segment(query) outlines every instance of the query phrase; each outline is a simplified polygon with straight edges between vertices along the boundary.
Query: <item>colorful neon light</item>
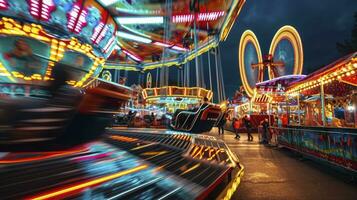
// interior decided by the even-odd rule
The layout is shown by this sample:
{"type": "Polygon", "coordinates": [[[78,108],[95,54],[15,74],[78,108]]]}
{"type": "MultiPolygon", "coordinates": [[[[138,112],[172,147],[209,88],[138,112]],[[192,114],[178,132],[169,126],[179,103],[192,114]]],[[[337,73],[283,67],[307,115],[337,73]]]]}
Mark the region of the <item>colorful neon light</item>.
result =
{"type": "MultiPolygon", "coordinates": [[[[212,21],[216,20],[221,17],[225,15],[225,11],[219,11],[215,12],[205,12],[196,14],[196,17],[197,21],[212,21]]],[[[172,18],[172,22],[175,23],[183,23],[192,22],[194,19],[195,15],[193,14],[186,14],[182,15],[174,15],[172,18]]]]}
{"type": "Polygon", "coordinates": [[[171,47],[172,45],[160,42],[154,42],[153,44],[164,47],[171,47]]]}
{"type": "Polygon", "coordinates": [[[99,178],[86,182],[80,183],[80,184],[61,189],[51,192],[47,193],[37,196],[29,198],[27,199],[32,200],[43,200],[53,198],[59,198],[64,195],[76,192],[79,192],[87,188],[107,182],[132,173],[140,171],[145,169],[149,167],[146,165],[141,165],[134,168],[126,170],[110,175],[109,175],[99,178]]]}
{"type": "Polygon", "coordinates": [[[30,9],[30,13],[33,17],[37,19],[42,20],[48,21],[50,18],[50,14],[54,9],[55,11],[55,5],[53,1],[51,0],[30,0],[29,3],[30,9]]]}
{"type": "MultiPolygon", "coordinates": [[[[258,60],[258,63],[262,63],[263,59],[262,60],[262,55],[259,43],[257,38],[255,34],[250,30],[246,30],[241,37],[239,47],[239,54],[238,52],[239,60],[239,70],[243,85],[249,97],[252,97],[254,94],[254,88],[250,86],[246,75],[245,62],[244,54],[245,54],[246,47],[249,43],[253,44],[255,49],[258,60]]],[[[258,80],[259,83],[263,80],[258,80]]]]}
{"type": "Polygon", "coordinates": [[[8,9],[9,6],[6,0],[0,0],[0,9],[6,10],[7,9],[8,9]]]}
{"type": "Polygon", "coordinates": [[[68,21],[67,28],[71,31],[77,34],[81,32],[82,28],[85,26],[86,22],[87,11],[83,9],[77,4],[75,4],[72,9],[69,13],[68,18],[69,18],[68,21]]]}
{"type": "MultiPolygon", "coordinates": [[[[0,164],[13,164],[26,162],[30,162],[42,160],[59,157],[76,154],[82,152],[87,151],[88,149],[86,146],[85,148],[81,148],[73,150],[67,151],[49,152],[42,152],[41,155],[33,157],[26,158],[12,159],[6,159],[8,160],[2,159],[0,160],[0,164]]],[[[30,154],[32,153],[27,153],[30,154]]]]}
{"type": "Polygon", "coordinates": [[[106,7],[111,5],[117,2],[119,0],[99,0],[99,1],[103,6],[107,6],[106,7]]]}
{"type": "Polygon", "coordinates": [[[174,47],[170,48],[178,51],[187,51],[190,50],[182,47],[176,46],[172,46],[174,47]]]}
{"type": "MultiPolygon", "coordinates": [[[[293,47],[294,51],[294,61],[293,74],[296,75],[301,75],[303,67],[303,47],[302,42],[300,36],[298,32],[294,27],[287,25],[278,30],[273,39],[269,50],[269,55],[273,55],[274,57],[275,51],[277,46],[281,40],[286,39],[290,42],[293,47]]],[[[273,73],[271,67],[268,68],[269,74],[269,79],[271,79],[276,78],[273,73]]]]}
{"type": "Polygon", "coordinates": [[[104,36],[102,33],[101,37],[98,37],[100,34],[105,25],[103,22],[101,22],[94,28],[94,32],[91,38],[91,41],[96,44],[100,44],[99,43],[104,36]]]}
{"type": "Polygon", "coordinates": [[[128,55],[128,56],[134,60],[139,62],[143,61],[143,59],[133,54],[126,50],[123,50],[124,53],[128,55]]]}

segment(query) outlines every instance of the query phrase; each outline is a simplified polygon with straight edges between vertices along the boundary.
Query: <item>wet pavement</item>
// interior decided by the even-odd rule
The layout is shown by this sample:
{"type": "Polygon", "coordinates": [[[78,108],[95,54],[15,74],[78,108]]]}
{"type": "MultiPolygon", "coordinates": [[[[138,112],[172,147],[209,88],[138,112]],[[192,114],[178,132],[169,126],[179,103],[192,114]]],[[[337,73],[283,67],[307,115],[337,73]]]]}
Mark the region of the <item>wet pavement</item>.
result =
{"type": "Polygon", "coordinates": [[[267,147],[258,143],[258,137],[255,133],[253,142],[248,142],[246,134],[241,134],[241,139],[236,141],[232,132],[225,131],[224,135],[218,136],[217,132],[214,128],[209,134],[223,139],[233,152],[237,154],[241,162],[245,168],[245,174],[239,187],[232,199],[250,200],[251,199],[257,200],[261,199],[282,200],[308,200],[321,199],[326,200],[339,199],[348,200],[357,199],[357,186],[356,182],[352,183],[347,175],[343,175],[335,169],[303,157],[286,149],[271,146],[267,147]]]}

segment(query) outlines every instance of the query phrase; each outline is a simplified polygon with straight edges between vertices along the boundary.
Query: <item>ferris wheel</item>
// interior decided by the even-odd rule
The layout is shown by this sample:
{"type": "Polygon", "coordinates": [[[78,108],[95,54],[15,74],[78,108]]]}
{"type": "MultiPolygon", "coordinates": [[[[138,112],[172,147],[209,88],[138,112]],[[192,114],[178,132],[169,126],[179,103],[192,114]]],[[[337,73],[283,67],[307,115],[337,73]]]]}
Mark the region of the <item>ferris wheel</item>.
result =
{"type": "Polygon", "coordinates": [[[257,38],[253,32],[249,30],[244,32],[241,38],[239,48],[239,66],[240,74],[243,86],[249,96],[252,97],[254,93],[255,84],[266,80],[264,76],[265,68],[268,68],[268,79],[270,80],[281,76],[294,74],[295,75],[302,74],[303,60],[303,49],[301,39],[296,29],[291,26],[284,26],[278,30],[273,38],[268,55],[262,56],[260,46],[257,38]]]}

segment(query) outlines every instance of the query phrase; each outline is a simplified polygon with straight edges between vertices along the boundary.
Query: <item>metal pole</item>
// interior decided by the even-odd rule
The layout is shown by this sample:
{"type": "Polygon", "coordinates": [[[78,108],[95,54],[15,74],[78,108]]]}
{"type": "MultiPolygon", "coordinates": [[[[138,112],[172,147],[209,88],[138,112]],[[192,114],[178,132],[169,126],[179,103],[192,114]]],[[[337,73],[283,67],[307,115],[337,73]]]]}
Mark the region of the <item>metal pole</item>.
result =
{"type": "Polygon", "coordinates": [[[218,54],[219,62],[220,76],[220,80],[221,84],[220,84],[222,95],[222,100],[225,100],[226,98],[224,83],[223,71],[222,67],[221,56],[220,48],[218,45],[218,54]]]}
{"type": "Polygon", "coordinates": [[[220,88],[219,74],[217,73],[219,73],[218,66],[217,52],[217,48],[215,52],[215,57],[216,71],[217,87],[216,86],[217,90],[217,97],[218,103],[221,101],[220,88]]]}
{"type": "Polygon", "coordinates": [[[196,13],[194,13],[194,41],[195,53],[195,57],[196,73],[196,86],[199,87],[200,87],[200,82],[201,84],[199,73],[199,69],[198,52],[197,50],[198,46],[197,35],[196,30],[197,32],[196,27],[196,13]]]}
{"type": "Polygon", "coordinates": [[[323,126],[326,126],[325,110],[325,101],[324,86],[323,81],[320,86],[321,94],[320,93],[321,103],[321,114],[322,118],[323,126]]]}
{"type": "Polygon", "coordinates": [[[155,83],[156,86],[154,87],[158,87],[159,75],[159,69],[161,68],[157,68],[156,71],[156,78],[155,76],[156,80],[155,79],[156,85],[155,83]]]}
{"type": "Polygon", "coordinates": [[[298,94],[297,97],[297,103],[298,117],[298,123],[300,127],[301,125],[301,119],[299,118],[301,118],[300,103],[300,94],[298,94]]]}
{"type": "Polygon", "coordinates": [[[177,74],[177,86],[180,86],[180,72],[181,74],[180,69],[178,66],[177,71],[178,69],[177,74]]]}
{"type": "Polygon", "coordinates": [[[191,66],[190,68],[190,63],[188,60],[187,65],[187,72],[186,76],[187,80],[187,84],[186,87],[190,87],[191,83],[189,82],[191,82],[190,77],[191,68],[190,70],[191,66]]]}
{"type": "Polygon", "coordinates": [[[211,70],[211,66],[210,55],[210,51],[209,49],[207,54],[208,56],[208,61],[209,75],[209,89],[212,90],[212,79],[211,75],[212,77],[211,70]]]}

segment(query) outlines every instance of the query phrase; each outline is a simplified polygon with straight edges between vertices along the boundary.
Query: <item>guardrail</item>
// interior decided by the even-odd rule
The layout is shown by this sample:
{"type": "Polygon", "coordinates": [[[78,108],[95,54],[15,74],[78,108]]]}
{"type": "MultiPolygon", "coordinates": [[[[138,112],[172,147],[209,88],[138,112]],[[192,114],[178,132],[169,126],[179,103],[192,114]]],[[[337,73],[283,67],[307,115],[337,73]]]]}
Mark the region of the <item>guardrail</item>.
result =
{"type": "Polygon", "coordinates": [[[332,128],[334,129],[325,128],[293,127],[284,128],[276,127],[272,127],[271,129],[277,136],[278,144],[280,145],[307,155],[312,156],[319,159],[344,168],[353,172],[357,172],[357,136],[356,129],[346,129],[332,128]]]}

